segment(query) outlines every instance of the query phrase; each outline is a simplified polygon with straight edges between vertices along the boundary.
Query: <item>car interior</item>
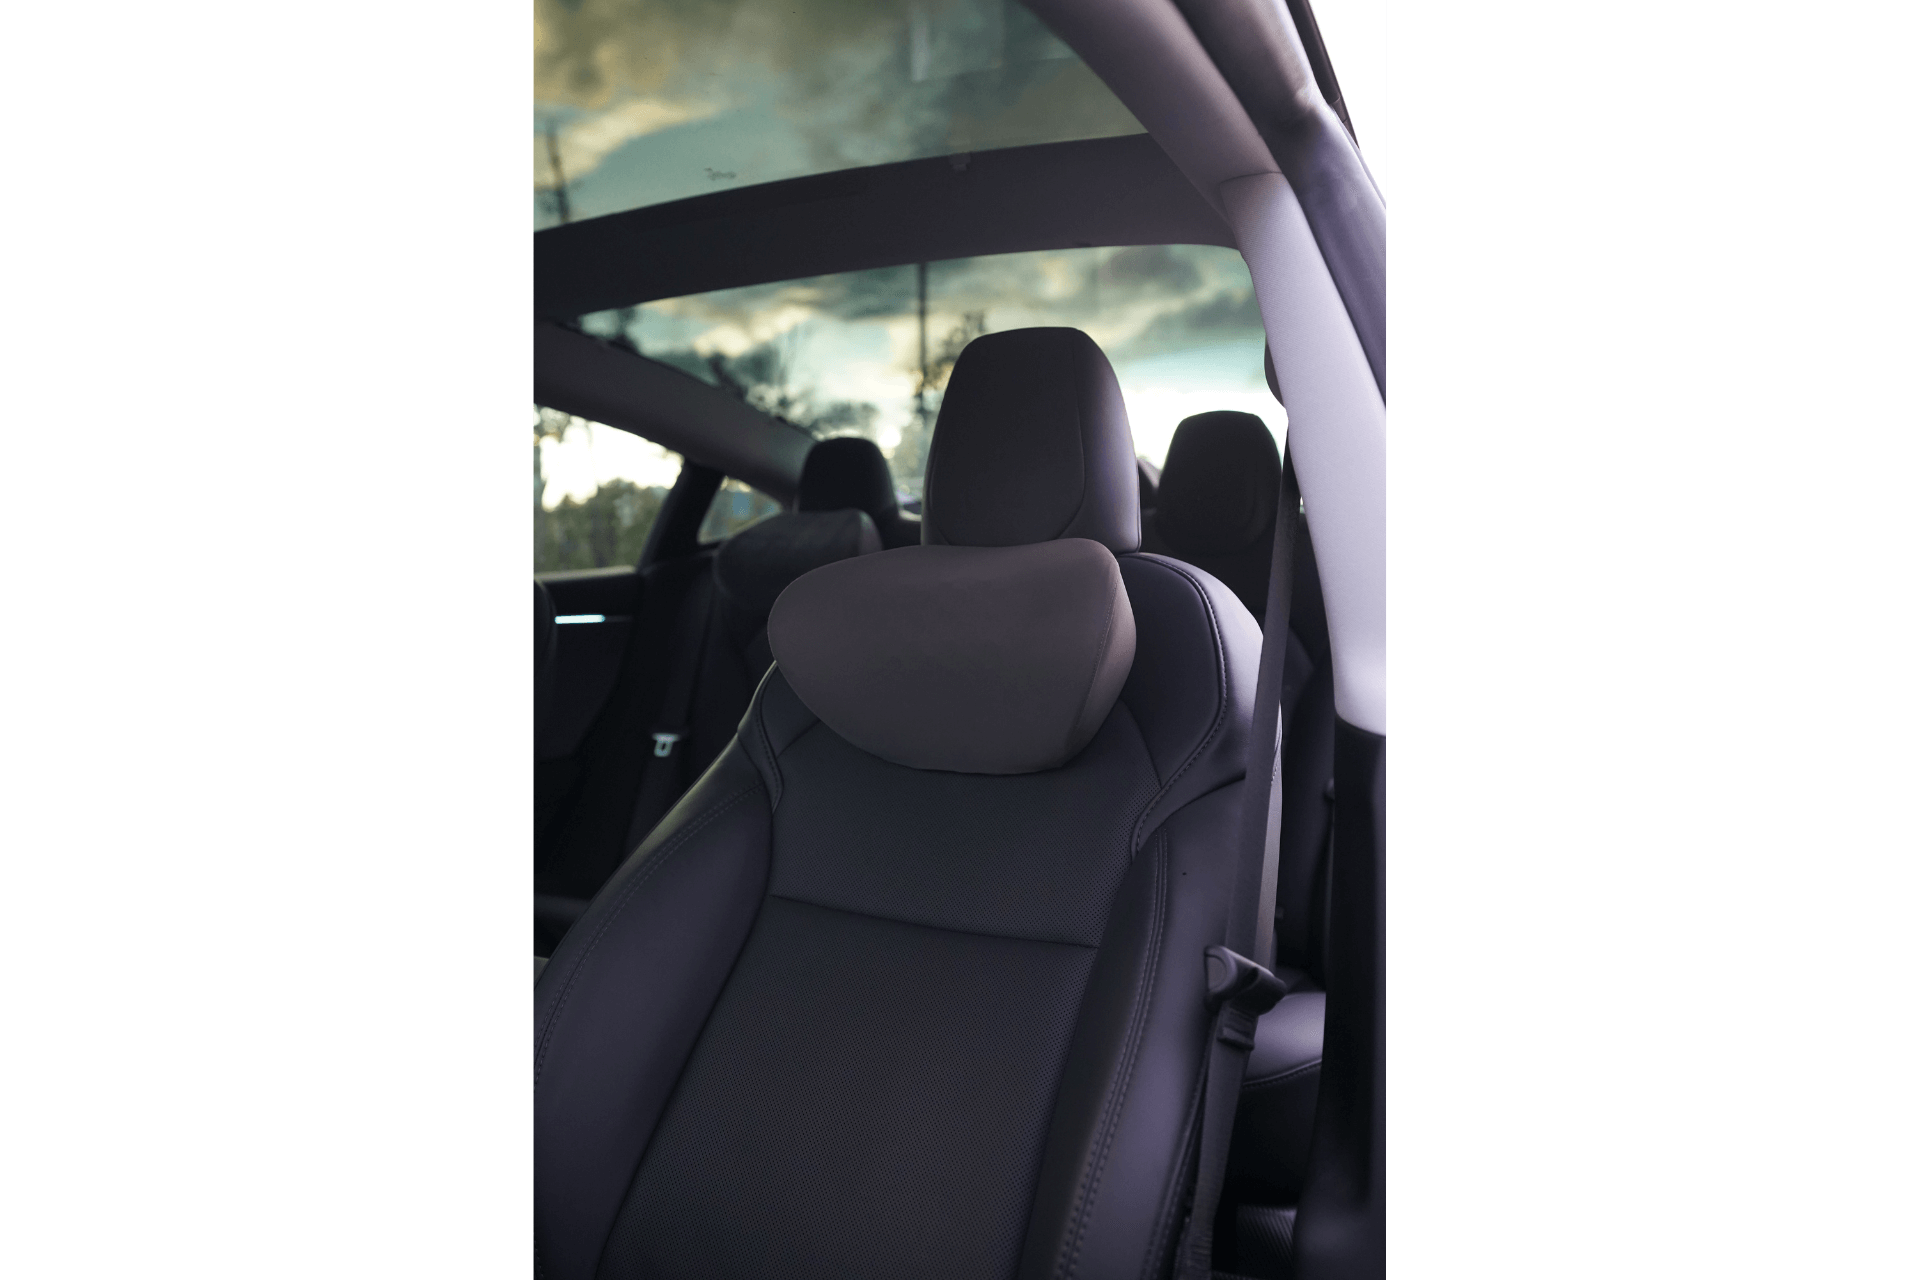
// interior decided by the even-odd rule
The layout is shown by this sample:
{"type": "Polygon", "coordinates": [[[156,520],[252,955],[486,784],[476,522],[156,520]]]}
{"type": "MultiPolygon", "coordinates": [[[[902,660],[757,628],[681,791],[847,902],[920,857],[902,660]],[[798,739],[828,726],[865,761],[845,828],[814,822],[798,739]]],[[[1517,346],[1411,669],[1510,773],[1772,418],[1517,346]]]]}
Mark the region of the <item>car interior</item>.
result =
{"type": "Polygon", "coordinates": [[[1073,0],[586,6],[541,5],[535,260],[536,552],[534,666],[535,1266],[544,1277],[1335,1277],[1384,1275],[1384,216],[1307,0],[1073,0]],[[672,39],[689,76],[763,38],[804,86],[763,114],[783,130],[806,109],[838,148],[696,151],[756,115],[736,105],[668,109],[659,71],[646,96],[593,98],[577,67],[615,67],[624,21],[637,48],[672,39]],[[631,475],[576,481],[563,468],[641,451],[631,475]],[[886,132],[923,100],[946,112],[941,131],[886,132]],[[630,141],[591,150],[624,110],[630,141]],[[866,75],[882,107],[856,110],[866,75]]]}

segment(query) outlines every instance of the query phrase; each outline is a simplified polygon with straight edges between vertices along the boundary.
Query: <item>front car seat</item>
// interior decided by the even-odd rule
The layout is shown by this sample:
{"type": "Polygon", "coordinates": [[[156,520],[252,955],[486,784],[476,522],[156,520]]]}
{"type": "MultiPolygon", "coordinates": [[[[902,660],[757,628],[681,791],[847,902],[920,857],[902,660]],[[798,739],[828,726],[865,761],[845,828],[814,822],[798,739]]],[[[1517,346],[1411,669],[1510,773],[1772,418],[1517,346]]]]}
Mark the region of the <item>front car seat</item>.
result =
{"type": "Polygon", "coordinates": [[[778,601],[768,630],[775,661],[727,750],[604,888],[538,980],[536,1000],[536,1252],[544,1280],[704,1277],[1143,1277],[1165,1271],[1182,1227],[1210,1026],[1203,949],[1225,935],[1260,635],[1240,601],[1204,572],[1138,552],[1138,479],[1121,394],[1105,356],[1078,330],[1038,328],[978,338],[957,362],[932,441],[923,545],[845,560],[802,577],[778,601]]]}

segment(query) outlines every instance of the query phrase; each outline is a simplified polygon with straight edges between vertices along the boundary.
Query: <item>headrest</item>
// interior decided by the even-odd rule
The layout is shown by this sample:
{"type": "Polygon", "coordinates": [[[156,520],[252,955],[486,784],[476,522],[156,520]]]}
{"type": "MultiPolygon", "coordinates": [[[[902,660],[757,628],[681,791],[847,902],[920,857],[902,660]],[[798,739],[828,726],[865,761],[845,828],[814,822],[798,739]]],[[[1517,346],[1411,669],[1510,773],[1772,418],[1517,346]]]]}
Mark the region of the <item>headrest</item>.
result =
{"type": "Polygon", "coordinates": [[[983,336],[968,344],[957,360],[942,401],[932,441],[926,479],[922,537],[926,543],[989,547],[1028,544],[1063,538],[1090,538],[1117,552],[1138,550],[1140,535],[1138,480],[1133,443],[1119,385],[1105,355],[1086,333],[1071,328],[1028,328],[983,336]]]}
{"type": "Polygon", "coordinates": [[[1236,551],[1271,533],[1282,481],[1281,459],[1272,434],[1257,415],[1235,411],[1214,411],[1182,420],[1173,437],[1159,483],[1154,521],[1156,530],[1177,555],[1219,555],[1236,551]]]}
{"type": "Polygon", "coordinates": [[[780,670],[797,697],[834,732],[868,753],[914,768],[976,774],[1021,774],[1059,767],[1084,748],[1107,717],[1132,667],[1136,634],[1133,614],[1115,557],[1098,542],[1075,538],[1029,545],[995,548],[948,546],[905,547],[824,567],[794,582],[774,606],[767,637],[780,670]]]}
{"type": "Polygon", "coordinates": [[[873,441],[859,437],[839,437],[814,443],[805,460],[799,484],[797,508],[802,512],[827,511],[850,508],[868,512],[878,521],[899,508],[891,472],[882,452],[873,441]]]}
{"type": "Polygon", "coordinates": [[[714,565],[715,583],[728,602],[747,614],[765,617],[783,590],[801,575],[831,562],[880,551],[880,539],[873,521],[861,510],[844,509],[824,512],[786,513],[770,517],[732,536],[717,551],[714,565]]]}

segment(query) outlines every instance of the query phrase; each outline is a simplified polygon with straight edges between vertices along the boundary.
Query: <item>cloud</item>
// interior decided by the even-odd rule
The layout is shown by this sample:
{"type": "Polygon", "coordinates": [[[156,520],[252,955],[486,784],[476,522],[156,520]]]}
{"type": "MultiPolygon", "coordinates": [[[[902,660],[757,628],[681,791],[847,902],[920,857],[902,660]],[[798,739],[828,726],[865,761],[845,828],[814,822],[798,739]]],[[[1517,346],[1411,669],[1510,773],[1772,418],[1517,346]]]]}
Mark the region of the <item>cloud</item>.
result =
{"type": "MultiPolygon", "coordinates": [[[[930,263],[927,334],[933,347],[971,315],[982,314],[990,331],[1037,325],[1066,325],[1086,330],[1118,363],[1219,345],[1260,340],[1261,321],[1243,263],[1228,249],[1186,246],[1143,246],[1129,248],[1046,251],[930,263]]],[[[917,283],[915,267],[905,266],[745,287],[646,305],[652,343],[734,355],[783,335],[798,336],[815,321],[882,325],[891,333],[899,361],[917,360],[917,283]]]]}
{"type": "Polygon", "coordinates": [[[1161,312],[1132,337],[1109,351],[1112,359],[1120,362],[1252,339],[1264,340],[1263,324],[1251,286],[1219,292],[1176,309],[1161,312]]]}
{"type": "MultiPolygon", "coordinates": [[[[674,126],[709,117],[722,109],[720,102],[674,101],[656,98],[629,98],[604,111],[582,115],[556,129],[562,174],[571,185],[594,171],[607,156],[632,140],[674,126]]],[[[535,134],[536,187],[550,188],[557,185],[549,146],[545,137],[535,134]]]]}
{"type": "Polygon", "coordinates": [[[1203,282],[1200,272],[1189,258],[1176,254],[1171,247],[1163,245],[1124,247],[1102,264],[1100,278],[1122,290],[1135,289],[1145,292],[1186,293],[1199,288],[1203,282]]]}
{"type": "MultiPolygon", "coordinates": [[[[695,194],[722,180],[747,183],[960,151],[1140,132],[1141,126],[1111,92],[1022,6],[997,0],[738,0],[535,0],[536,133],[548,120],[560,122],[562,159],[576,216],[584,217],[695,194]],[[604,178],[575,193],[572,185],[591,174],[604,178]]],[[[552,169],[536,142],[537,186],[552,185],[552,169]]]]}

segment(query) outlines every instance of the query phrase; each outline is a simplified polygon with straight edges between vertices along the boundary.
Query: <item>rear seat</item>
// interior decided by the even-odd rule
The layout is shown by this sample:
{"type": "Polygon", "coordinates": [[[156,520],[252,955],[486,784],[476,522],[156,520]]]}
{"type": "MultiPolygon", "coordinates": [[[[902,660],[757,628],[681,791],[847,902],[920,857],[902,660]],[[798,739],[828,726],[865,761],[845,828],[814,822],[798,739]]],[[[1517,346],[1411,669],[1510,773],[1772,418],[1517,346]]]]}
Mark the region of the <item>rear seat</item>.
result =
{"type": "Polygon", "coordinates": [[[650,722],[620,726],[623,739],[651,736],[654,749],[638,754],[643,765],[613,775],[603,768],[592,781],[602,792],[596,810],[619,804],[622,826],[583,822],[560,831],[541,863],[568,869],[566,874],[536,874],[536,954],[548,954],[597,889],[730,740],[772,658],[764,634],[773,602],[794,579],[824,564],[882,549],[881,519],[898,536],[918,540],[918,523],[901,517],[884,457],[869,440],[820,441],[807,456],[796,511],[774,516],[733,535],[711,555],[711,568],[688,588],[666,630],[671,636],[634,704],[655,709],[650,722]]]}
{"type": "Polygon", "coordinates": [[[1156,486],[1155,509],[1143,517],[1142,549],[1176,558],[1206,571],[1231,588],[1257,620],[1263,619],[1282,464],[1273,436],[1259,416],[1235,411],[1215,411],[1186,418],[1177,428],[1156,486]]]}
{"type": "MultiPolygon", "coordinates": [[[[1286,1275],[1294,1209],[1303,1181],[1318,1089],[1324,1016],[1321,919],[1325,849],[1330,832],[1333,716],[1330,651],[1310,537],[1304,519],[1297,528],[1287,659],[1281,698],[1288,728],[1282,765],[1287,796],[1314,798],[1283,810],[1275,967],[1296,989],[1259,1021],[1236,1121],[1227,1192],[1235,1210],[1224,1226],[1215,1261],[1250,1277],[1286,1275]]],[[[1230,410],[1193,415],[1179,424],[1159,475],[1143,474],[1143,494],[1151,483],[1154,510],[1143,512],[1142,549],[1184,561],[1220,579],[1263,622],[1282,482],[1282,460],[1272,434],[1258,416],[1230,410]]]]}
{"type": "Polygon", "coordinates": [[[892,474],[883,454],[872,441],[857,436],[823,440],[814,445],[804,463],[797,506],[800,512],[827,511],[848,508],[865,511],[876,525],[884,550],[921,543],[920,521],[902,514],[892,474]]]}
{"type": "MultiPolygon", "coordinates": [[[[778,596],[798,577],[826,564],[883,549],[875,523],[864,510],[799,511],[773,516],[733,536],[715,553],[709,606],[696,670],[676,672],[669,678],[681,687],[668,693],[690,699],[684,723],[662,726],[685,739],[680,768],[668,773],[671,783],[639,798],[625,844],[633,849],[730,741],[772,659],[766,638],[767,619],[778,596]]],[[[666,768],[649,760],[650,768],[666,768]]]]}

